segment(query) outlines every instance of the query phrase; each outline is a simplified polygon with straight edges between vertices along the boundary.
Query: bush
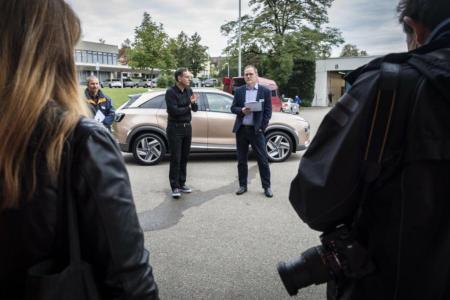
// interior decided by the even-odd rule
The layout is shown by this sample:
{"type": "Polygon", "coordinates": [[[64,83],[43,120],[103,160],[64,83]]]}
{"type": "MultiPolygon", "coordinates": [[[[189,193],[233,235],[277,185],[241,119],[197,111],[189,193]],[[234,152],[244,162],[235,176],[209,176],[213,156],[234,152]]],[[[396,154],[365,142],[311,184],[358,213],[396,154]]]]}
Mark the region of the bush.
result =
{"type": "Polygon", "coordinates": [[[312,101],[314,97],[315,70],[315,61],[302,59],[294,59],[294,63],[292,72],[290,76],[286,85],[280,87],[280,90],[289,97],[294,98],[297,94],[302,100],[301,106],[311,106],[312,101]]]}
{"type": "Polygon", "coordinates": [[[171,86],[175,84],[175,80],[174,77],[173,72],[164,71],[160,76],[158,80],[157,85],[160,88],[165,88],[171,86]]]}

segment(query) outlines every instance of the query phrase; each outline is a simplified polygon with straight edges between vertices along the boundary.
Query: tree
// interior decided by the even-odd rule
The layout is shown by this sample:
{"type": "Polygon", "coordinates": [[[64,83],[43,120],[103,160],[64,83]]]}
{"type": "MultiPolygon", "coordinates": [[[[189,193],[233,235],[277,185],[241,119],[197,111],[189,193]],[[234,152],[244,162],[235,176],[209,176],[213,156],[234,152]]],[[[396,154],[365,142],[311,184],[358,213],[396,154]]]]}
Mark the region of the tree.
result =
{"type": "MultiPolygon", "coordinates": [[[[255,17],[247,15],[241,18],[242,30],[241,40],[243,52],[247,52],[251,47],[259,49],[257,61],[261,62],[261,66],[267,67],[266,73],[276,80],[280,86],[285,86],[291,74],[295,59],[312,59],[330,57],[331,47],[344,43],[339,29],[324,26],[328,21],[327,10],[334,0],[250,0],[249,4],[252,8],[255,17]]],[[[233,54],[237,53],[237,35],[238,21],[231,21],[221,26],[222,34],[228,37],[228,47],[224,50],[233,54]]]]}
{"type": "Polygon", "coordinates": [[[129,65],[138,69],[143,69],[150,68],[153,74],[153,69],[156,68],[162,69],[166,68],[167,63],[171,60],[167,58],[168,53],[167,49],[168,37],[166,33],[164,32],[162,24],[157,24],[153,22],[151,16],[146,12],[144,12],[143,19],[141,25],[135,28],[135,40],[129,52],[129,65]]]}
{"type": "Polygon", "coordinates": [[[130,47],[131,42],[128,38],[122,42],[121,47],[119,50],[119,62],[124,65],[128,64],[128,57],[131,46],[130,47]]]}
{"type": "Polygon", "coordinates": [[[342,57],[347,57],[362,56],[366,56],[369,54],[364,50],[359,50],[356,45],[350,44],[345,44],[343,47],[343,48],[340,55],[342,57]]]}
{"type": "Polygon", "coordinates": [[[197,77],[197,75],[204,67],[204,63],[208,61],[207,47],[200,44],[201,39],[200,35],[196,32],[189,38],[189,49],[187,55],[188,62],[188,66],[189,70],[193,73],[194,77],[197,77]]]}

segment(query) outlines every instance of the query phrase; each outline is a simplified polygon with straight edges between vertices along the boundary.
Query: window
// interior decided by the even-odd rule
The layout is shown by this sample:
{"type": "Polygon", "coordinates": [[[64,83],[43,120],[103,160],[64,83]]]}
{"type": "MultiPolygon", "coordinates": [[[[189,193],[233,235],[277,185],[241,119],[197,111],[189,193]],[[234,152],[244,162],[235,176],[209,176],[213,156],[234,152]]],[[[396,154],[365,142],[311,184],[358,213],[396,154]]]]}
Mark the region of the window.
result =
{"type": "Polygon", "coordinates": [[[93,63],[93,55],[92,51],[87,51],[87,62],[89,63],[93,63]]]}
{"type": "Polygon", "coordinates": [[[158,109],[163,108],[163,102],[165,107],[165,95],[161,95],[156,97],[155,97],[140,105],[139,107],[142,108],[149,108],[158,109]]]}
{"type": "Polygon", "coordinates": [[[82,52],[80,50],[76,50],[76,54],[75,58],[76,62],[82,62],[82,52]]]}
{"type": "Polygon", "coordinates": [[[232,102],[232,98],[220,94],[210,93],[206,93],[208,101],[209,109],[210,111],[215,112],[222,112],[231,113],[230,109],[231,109],[232,102]]]}
{"type": "Polygon", "coordinates": [[[272,90],[271,93],[272,93],[272,97],[276,97],[277,95],[277,91],[276,90],[272,90]]]}

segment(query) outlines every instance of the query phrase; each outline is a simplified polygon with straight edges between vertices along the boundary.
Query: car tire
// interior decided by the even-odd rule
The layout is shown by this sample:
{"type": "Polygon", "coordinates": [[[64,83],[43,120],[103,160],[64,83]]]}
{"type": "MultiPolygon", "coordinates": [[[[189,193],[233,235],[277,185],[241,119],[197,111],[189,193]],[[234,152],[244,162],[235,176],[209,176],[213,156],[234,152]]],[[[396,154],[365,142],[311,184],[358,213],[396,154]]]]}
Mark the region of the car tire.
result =
{"type": "Polygon", "coordinates": [[[144,165],[155,165],[159,163],[164,157],[166,153],[166,147],[164,142],[161,137],[156,134],[152,133],[146,133],[138,136],[134,141],[132,147],[132,151],[134,158],[139,164],[144,165]]]}
{"type": "Polygon", "coordinates": [[[290,136],[284,132],[280,131],[271,131],[266,136],[266,153],[267,151],[269,161],[274,162],[280,162],[284,161],[289,158],[293,150],[294,145],[290,136]]]}

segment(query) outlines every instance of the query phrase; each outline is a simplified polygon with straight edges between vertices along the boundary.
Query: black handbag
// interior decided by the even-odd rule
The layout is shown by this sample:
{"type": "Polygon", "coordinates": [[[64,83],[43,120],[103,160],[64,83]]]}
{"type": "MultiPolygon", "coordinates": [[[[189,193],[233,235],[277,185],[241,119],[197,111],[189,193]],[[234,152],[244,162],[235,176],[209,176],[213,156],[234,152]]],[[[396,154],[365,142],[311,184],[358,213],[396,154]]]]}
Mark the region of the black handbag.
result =
{"type": "Polygon", "coordinates": [[[67,209],[69,256],[69,265],[63,266],[54,259],[51,259],[37,264],[28,269],[25,294],[25,300],[73,300],[94,300],[101,299],[94,277],[92,269],[90,265],[81,259],[78,224],[76,207],[71,191],[71,156],[70,144],[67,147],[67,154],[62,173],[66,176],[61,176],[63,198],[67,203],[67,209]]]}

